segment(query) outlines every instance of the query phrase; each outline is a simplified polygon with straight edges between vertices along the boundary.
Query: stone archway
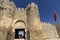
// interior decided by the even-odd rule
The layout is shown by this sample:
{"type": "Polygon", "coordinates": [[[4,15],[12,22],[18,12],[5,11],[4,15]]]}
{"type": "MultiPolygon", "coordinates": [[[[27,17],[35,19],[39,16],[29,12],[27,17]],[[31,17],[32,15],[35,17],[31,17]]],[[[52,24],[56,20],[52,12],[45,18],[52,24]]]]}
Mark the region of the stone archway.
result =
{"type": "Polygon", "coordinates": [[[26,25],[24,21],[21,20],[17,20],[15,23],[14,28],[25,28],[25,24],[26,25]]]}
{"type": "Polygon", "coordinates": [[[14,28],[13,28],[15,35],[15,40],[18,39],[25,39],[25,29],[26,25],[24,21],[20,20],[17,20],[14,25],[14,28]],[[22,37],[22,35],[23,35],[23,36],[22,37]],[[16,36],[17,36],[17,37],[16,38],[16,36]]]}

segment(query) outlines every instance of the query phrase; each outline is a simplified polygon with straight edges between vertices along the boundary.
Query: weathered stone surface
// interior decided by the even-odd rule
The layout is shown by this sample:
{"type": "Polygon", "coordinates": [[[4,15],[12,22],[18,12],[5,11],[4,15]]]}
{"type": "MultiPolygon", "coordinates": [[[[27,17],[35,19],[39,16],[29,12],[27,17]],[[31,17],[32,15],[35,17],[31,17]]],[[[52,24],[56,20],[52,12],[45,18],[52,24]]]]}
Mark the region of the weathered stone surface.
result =
{"type": "Polygon", "coordinates": [[[2,27],[0,27],[0,40],[7,40],[7,29],[2,27]]]}
{"type": "MultiPolygon", "coordinates": [[[[42,30],[40,21],[38,11],[37,5],[36,5],[33,3],[32,3],[29,8],[30,10],[29,11],[31,12],[27,12],[28,22],[27,26],[28,24],[28,29],[30,33],[30,40],[43,40],[43,31],[42,30]]],[[[27,9],[28,9],[28,8],[27,7],[27,9]]],[[[29,36],[28,35],[28,37],[29,37],[29,36]]]]}
{"type": "MultiPolygon", "coordinates": [[[[25,39],[24,40],[58,40],[58,39],[52,39],[52,38],[57,38],[58,36],[57,32],[57,33],[54,25],[50,25],[50,24],[49,25],[44,24],[42,25],[41,21],[40,21],[39,12],[38,12],[38,6],[36,4],[32,3],[27,6],[27,8],[25,9],[24,8],[20,9],[20,8],[16,8],[15,4],[13,2],[9,2],[9,0],[0,0],[0,40],[17,40],[17,39],[15,39],[15,29],[22,29],[22,28],[25,29],[25,39]],[[51,39],[47,39],[47,38],[51,38],[51,39]],[[46,27],[45,27],[46,26],[46,27]],[[52,35],[52,36],[51,35],[52,35]],[[45,38],[45,39],[44,39],[45,38]]],[[[60,40],[60,39],[59,40],[60,40]]]]}
{"type": "Polygon", "coordinates": [[[55,26],[48,23],[42,23],[42,29],[44,34],[44,38],[57,38],[58,36],[57,31],[55,26]]]}
{"type": "Polygon", "coordinates": [[[60,39],[60,24],[56,24],[56,26],[55,24],[57,32],[58,34],[60,39]]]}
{"type": "Polygon", "coordinates": [[[50,39],[45,39],[48,40],[60,40],[60,38],[52,38],[50,39]]]}

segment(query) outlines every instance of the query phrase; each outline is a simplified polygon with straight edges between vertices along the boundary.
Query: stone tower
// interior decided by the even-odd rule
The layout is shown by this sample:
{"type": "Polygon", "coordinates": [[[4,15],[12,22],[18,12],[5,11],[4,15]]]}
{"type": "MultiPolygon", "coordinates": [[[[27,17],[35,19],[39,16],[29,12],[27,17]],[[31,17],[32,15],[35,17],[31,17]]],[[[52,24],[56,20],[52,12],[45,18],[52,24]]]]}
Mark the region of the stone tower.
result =
{"type": "Polygon", "coordinates": [[[40,21],[38,9],[37,5],[34,3],[32,3],[28,5],[26,9],[27,13],[27,21],[28,25],[27,23],[28,27],[27,25],[28,29],[29,33],[30,31],[29,35],[30,33],[30,40],[42,40],[42,35],[43,37],[42,33],[41,22],[40,21]]]}
{"type": "Polygon", "coordinates": [[[9,0],[2,0],[0,1],[0,15],[1,15],[1,18],[0,18],[0,27],[1,29],[0,29],[1,31],[0,32],[1,34],[0,34],[1,36],[0,37],[1,40],[18,40],[19,38],[20,40],[23,39],[23,40],[43,40],[43,33],[42,33],[43,32],[41,27],[41,22],[40,23],[39,12],[38,12],[38,7],[37,4],[34,3],[29,4],[25,9],[24,8],[17,8],[15,5],[12,1],[10,2],[9,0]],[[6,30],[4,31],[4,30],[6,30]],[[3,32],[4,32],[4,33],[3,32]]]}
{"type": "Polygon", "coordinates": [[[12,21],[13,21],[14,10],[15,11],[15,4],[13,2],[11,2],[9,0],[0,0],[0,40],[8,40],[9,37],[10,37],[10,34],[11,34],[11,28],[13,28],[11,27],[12,26],[11,24],[12,24],[12,21]],[[9,37],[8,36],[9,36],[9,37]]]}

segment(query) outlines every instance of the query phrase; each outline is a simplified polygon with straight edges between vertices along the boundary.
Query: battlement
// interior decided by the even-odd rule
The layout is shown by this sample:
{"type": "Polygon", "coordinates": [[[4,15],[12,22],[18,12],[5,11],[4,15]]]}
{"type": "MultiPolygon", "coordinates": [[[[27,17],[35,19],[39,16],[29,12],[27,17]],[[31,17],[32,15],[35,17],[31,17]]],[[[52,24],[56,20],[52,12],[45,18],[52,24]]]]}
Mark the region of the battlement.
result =
{"type": "Polygon", "coordinates": [[[35,6],[37,5],[33,2],[30,3],[30,5],[29,3],[25,9],[30,8],[34,6],[35,6]]]}
{"type": "Polygon", "coordinates": [[[52,24],[45,22],[41,22],[42,25],[52,25],[52,24]]]}

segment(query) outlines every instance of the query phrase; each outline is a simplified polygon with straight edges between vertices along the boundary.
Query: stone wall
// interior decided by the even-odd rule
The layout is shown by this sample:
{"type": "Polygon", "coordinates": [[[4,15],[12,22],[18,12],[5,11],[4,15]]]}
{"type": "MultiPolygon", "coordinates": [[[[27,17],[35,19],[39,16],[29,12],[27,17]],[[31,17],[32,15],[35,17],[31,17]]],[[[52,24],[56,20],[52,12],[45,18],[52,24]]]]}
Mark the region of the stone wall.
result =
{"type": "Polygon", "coordinates": [[[28,39],[27,37],[28,40],[43,40],[43,36],[42,33],[43,35],[42,30],[40,20],[39,16],[38,12],[39,14],[38,10],[37,5],[36,6],[33,2],[32,4],[28,6],[26,10],[27,10],[27,18],[28,22],[27,20],[28,23],[28,27],[27,25],[30,36],[29,35],[27,36],[31,38],[28,39]]]}
{"type": "MultiPolygon", "coordinates": [[[[15,4],[11,1],[10,3],[9,0],[4,0],[6,1],[3,0],[3,4],[2,1],[2,0],[0,2],[0,16],[1,14],[0,19],[0,40],[14,40],[15,38],[15,29],[20,29],[24,28],[25,30],[25,40],[44,40],[44,38],[54,38],[58,37],[58,35],[56,31],[56,29],[54,25],[41,23],[39,15],[38,7],[37,4],[32,3],[28,5],[25,9],[23,8],[16,8],[15,4]]],[[[47,39],[45,40],[49,40],[51,39],[47,39]]]]}
{"type": "Polygon", "coordinates": [[[55,26],[49,23],[42,23],[42,30],[45,30],[43,31],[44,35],[44,38],[47,39],[54,38],[58,38],[58,34],[55,26]]]}
{"type": "Polygon", "coordinates": [[[8,30],[5,28],[0,26],[0,40],[7,40],[7,34],[8,30]]]}

